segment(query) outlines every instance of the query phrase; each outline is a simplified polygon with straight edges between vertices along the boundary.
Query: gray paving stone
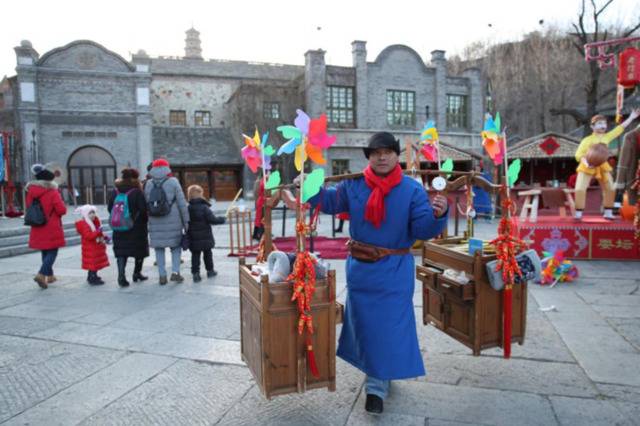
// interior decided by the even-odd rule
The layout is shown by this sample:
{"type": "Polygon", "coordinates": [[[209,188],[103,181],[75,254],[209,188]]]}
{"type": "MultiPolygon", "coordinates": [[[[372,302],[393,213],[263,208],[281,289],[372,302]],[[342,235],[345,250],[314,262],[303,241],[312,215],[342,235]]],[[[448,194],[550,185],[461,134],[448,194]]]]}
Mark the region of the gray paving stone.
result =
{"type": "Polygon", "coordinates": [[[123,356],[123,352],[66,344],[59,344],[18,337],[0,336],[0,384],[0,422],[7,420],[49,398],[68,387],[85,379],[89,376],[115,362],[123,356]]]}
{"type": "Polygon", "coordinates": [[[255,424],[256,420],[262,425],[344,425],[347,420],[352,409],[364,411],[364,405],[352,407],[361,389],[364,377],[361,373],[338,358],[336,366],[336,392],[329,392],[324,389],[317,389],[301,394],[293,394],[275,397],[269,401],[265,399],[256,386],[252,387],[245,397],[223,417],[219,424],[224,425],[240,425],[255,424]]]}
{"type": "Polygon", "coordinates": [[[48,306],[32,303],[24,303],[22,304],[10,307],[0,310],[0,315],[5,316],[9,316],[29,318],[53,320],[58,321],[67,321],[84,316],[90,313],[89,308],[74,308],[62,306],[48,306]]]}
{"type": "Polygon", "coordinates": [[[616,330],[617,332],[631,344],[635,346],[636,349],[640,350],[640,318],[609,318],[608,321],[616,330]]]}
{"type": "Polygon", "coordinates": [[[53,327],[31,334],[34,337],[62,342],[74,343],[113,349],[126,350],[139,346],[140,342],[153,336],[156,332],[150,332],[138,330],[131,330],[69,322],[65,322],[53,327]]]}
{"type": "Polygon", "coordinates": [[[551,425],[556,424],[552,408],[547,399],[539,395],[510,391],[504,391],[489,389],[482,389],[414,381],[398,381],[393,383],[389,397],[385,404],[385,412],[420,416],[426,413],[428,417],[469,423],[478,422],[486,424],[505,425],[551,425]]]}
{"type": "Polygon", "coordinates": [[[640,404],[627,403],[617,402],[613,403],[627,420],[627,424],[636,425],[640,424],[640,404]]]}
{"type": "Polygon", "coordinates": [[[13,296],[25,293],[36,295],[42,291],[32,279],[35,274],[30,274],[15,272],[8,273],[0,273],[0,292],[6,296],[13,296]]]}
{"type": "Polygon", "coordinates": [[[614,399],[618,401],[628,402],[640,405],[640,387],[636,387],[630,386],[596,383],[596,386],[604,397],[611,399],[614,399]]]}
{"type": "Polygon", "coordinates": [[[613,403],[608,401],[561,397],[551,397],[550,399],[557,417],[561,425],[601,425],[605,426],[614,425],[634,425],[613,403]]]}
{"type": "Polygon", "coordinates": [[[4,334],[18,336],[27,336],[35,332],[41,331],[53,327],[61,323],[56,321],[39,319],[0,316],[0,334],[4,334]]]}
{"type": "MultiPolygon", "coordinates": [[[[360,407],[356,407],[351,413],[347,421],[347,425],[356,426],[376,425],[385,426],[396,426],[400,425],[407,426],[425,426],[426,422],[425,417],[393,413],[386,413],[384,412],[380,415],[373,415],[368,413],[360,407]]],[[[364,399],[360,398],[358,404],[363,403],[364,399]]]]}
{"type": "Polygon", "coordinates": [[[170,326],[167,330],[168,332],[188,335],[219,338],[225,339],[240,332],[240,326],[239,297],[224,297],[216,295],[211,298],[215,303],[211,306],[193,314],[183,319],[175,325],[170,326]]]}
{"type": "MultiPolygon", "coordinates": [[[[84,420],[81,424],[85,426],[92,426],[98,424],[123,425],[197,425],[214,424],[232,407],[237,403],[252,385],[249,372],[246,368],[212,365],[187,361],[180,361],[84,420]]],[[[251,417],[255,421],[260,417],[251,417]]]]}
{"type": "Polygon", "coordinates": [[[630,295],[620,295],[604,294],[581,291],[577,291],[577,293],[586,303],[594,305],[628,306],[640,306],[640,295],[636,294],[630,295]]]}
{"type": "Polygon", "coordinates": [[[616,306],[612,305],[593,305],[594,310],[598,312],[602,317],[611,318],[633,318],[640,319],[640,304],[633,306],[626,306],[620,305],[616,306]]]}
{"type": "Polygon", "coordinates": [[[131,354],[98,372],[85,380],[70,387],[32,408],[9,420],[6,425],[44,424],[51,425],[60,425],[77,424],[106,405],[157,374],[176,361],[172,358],[143,354],[131,354]],[[103,386],[106,382],[109,386],[103,386]]]}
{"type": "Polygon", "coordinates": [[[483,425],[488,425],[488,424],[473,422],[462,422],[446,420],[439,419],[433,418],[428,418],[425,426],[460,426],[483,425]]]}
{"type": "Polygon", "coordinates": [[[562,395],[582,397],[596,397],[599,392],[581,368],[576,364],[531,361],[512,358],[508,360],[502,358],[482,356],[478,357],[459,355],[442,355],[428,354],[425,361],[428,375],[420,380],[436,383],[457,384],[471,388],[488,388],[553,395],[562,395]]]}
{"type": "Polygon", "coordinates": [[[244,365],[241,359],[240,348],[240,342],[227,340],[177,334],[163,333],[157,333],[144,340],[132,346],[132,349],[152,353],[172,356],[182,358],[228,364],[244,365]]]}
{"type": "Polygon", "coordinates": [[[179,289],[174,291],[173,295],[149,306],[145,309],[124,317],[110,324],[113,327],[136,329],[148,331],[163,331],[170,328],[184,319],[196,313],[214,305],[215,301],[213,297],[203,297],[202,295],[181,293],[179,289]]]}

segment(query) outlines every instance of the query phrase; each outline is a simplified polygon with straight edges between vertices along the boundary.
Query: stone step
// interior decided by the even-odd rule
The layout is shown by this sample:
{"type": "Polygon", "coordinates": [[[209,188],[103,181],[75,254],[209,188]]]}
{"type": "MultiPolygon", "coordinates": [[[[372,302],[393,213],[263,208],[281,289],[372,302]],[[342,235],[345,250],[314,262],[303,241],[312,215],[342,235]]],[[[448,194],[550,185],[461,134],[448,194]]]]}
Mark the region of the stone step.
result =
{"type": "MultiPolygon", "coordinates": [[[[5,232],[4,234],[0,234],[0,258],[16,256],[37,251],[28,247],[29,232],[30,228],[25,226],[24,228],[17,229],[21,232],[5,232]]],[[[75,230],[75,226],[72,222],[71,224],[63,224],[64,236],[65,236],[66,246],[72,246],[80,244],[80,237],[75,230]]],[[[108,233],[110,230],[108,225],[102,225],[108,233]]],[[[101,220],[103,224],[109,222],[106,218],[105,220],[101,220]]]]}

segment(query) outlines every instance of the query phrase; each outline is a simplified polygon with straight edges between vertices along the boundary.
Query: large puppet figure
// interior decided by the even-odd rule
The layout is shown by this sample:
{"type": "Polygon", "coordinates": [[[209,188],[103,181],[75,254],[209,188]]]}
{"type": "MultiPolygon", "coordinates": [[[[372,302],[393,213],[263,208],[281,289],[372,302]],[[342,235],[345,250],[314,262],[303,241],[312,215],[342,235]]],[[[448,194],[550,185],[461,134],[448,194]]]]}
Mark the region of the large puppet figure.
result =
{"type": "Polygon", "coordinates": [[[375,413],[382,412],[384,399],[388,392],[390,380],[410,378],[426,374],[418,344],[413,305],[415,278],[414,259],[410,249],[417,239],[426,240],[441,234],[447,225],[447,202],[445,196],[437,195],[430,201],[423,187],[410,177],[404,176],[398,163],[399,143],[389,132],[379,132],[371,137],[365,153],[370,165],[364,170],[364,176],[344,181],[333,188],[321,189],[320,193],[310,200],[312,204],[320,203],[322,212],[333,214],[347,211],[350,216],[349,230],[351,235],[350,254],[346,263],[347,295],[344,323],[339,341],[338,355],[366,374],[366,410],[375,413]]]}
{"type": "Polygon", "coordinates": [[[640,109],[635,109],[624,122],[607,133],[607,120],[605,116],[597,115],[591,119],[591,126],[593,133],[582,140],[576,152],[575,157],[578,163],[575,193],[576,219],[581,220],[586,200],[586,192],[593,178],[597,179],[602,189],[603,196],[604,218],[613,220],[613,206],[615,198],[615,192],[613,180],[611,173],[612,168],[607,161],[609,143],[622,134],[624,130],[636,117],[640,116],[640,109]]]}
{"type": "Polygon", "coordinates": [[[622,148],[620,152],[617,169],[616,184],[615,186],[618,191],[627,191],[628,199],[630,205],[635,205],[637,200],[637,191],[630,190],[629,187],[635,179],[638,166],[638,162],[640,159],[640,124],[635,129],[627,133],[624,138],[622,148]]]}

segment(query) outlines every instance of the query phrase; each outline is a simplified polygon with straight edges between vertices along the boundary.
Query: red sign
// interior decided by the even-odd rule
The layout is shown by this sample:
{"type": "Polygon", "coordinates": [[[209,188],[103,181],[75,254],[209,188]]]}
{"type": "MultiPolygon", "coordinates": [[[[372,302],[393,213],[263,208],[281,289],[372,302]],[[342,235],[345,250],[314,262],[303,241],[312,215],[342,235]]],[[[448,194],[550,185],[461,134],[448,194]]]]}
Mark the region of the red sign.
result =
{"type": "Polygon", "coordinates": [[[640,50],[630,47],[620,53],[619,60],[618,79],[618,84],[626,88],[631,88],[640,83],[640,50]]]}
{"type": "Polygon", "coordinates": [[[555,138],[550,136],[545,139],[539,146],[547,155],[552,155],[560,146],[561,145],[557,142],[555,138]]]}
{"type": "Polygon", "coordinates": [[[638,245],[638,241],[634,238],[633,232],[622,230],[593,229],[592,234],[592,258],[621,259],[640,259],[640,250],[638,245]]]}

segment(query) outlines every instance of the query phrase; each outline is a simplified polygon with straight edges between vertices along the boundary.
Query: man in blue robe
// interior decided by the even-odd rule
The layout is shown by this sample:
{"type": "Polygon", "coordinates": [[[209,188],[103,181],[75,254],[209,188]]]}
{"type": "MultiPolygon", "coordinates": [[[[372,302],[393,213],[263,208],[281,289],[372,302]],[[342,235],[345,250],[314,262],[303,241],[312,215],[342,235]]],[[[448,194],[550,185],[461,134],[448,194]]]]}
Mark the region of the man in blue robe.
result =
{"type": "Polygon", "coordinates": [[[415,280],[415,264],[410,249],[417,239],[427,240],[441,234],[447,225],[447,199],[441,195],[436,195],[431,203],[423,187],[413,179],[404,175],[398,163],[400,150],[399,142],[390,133],[381,132],[373,135],[364,151],[369,163],[362,177],[342,182],[334,188],[322,189],[320,193],[310,200],[313,205],[320,203],[322,211],[329,214],[348,212],[351,218],[349,229],[353,244],[346,262],[347,292],[344,323],[340,337],[337,355],[365,373],[367,398],[365,408],[372,413],[381,413],[391,380],[411,378],[424,375],[425,371],[418,343],[413,303],[415,280]],[[361,255],[363,250],[383,255],[378,259],[361,255]]]}

